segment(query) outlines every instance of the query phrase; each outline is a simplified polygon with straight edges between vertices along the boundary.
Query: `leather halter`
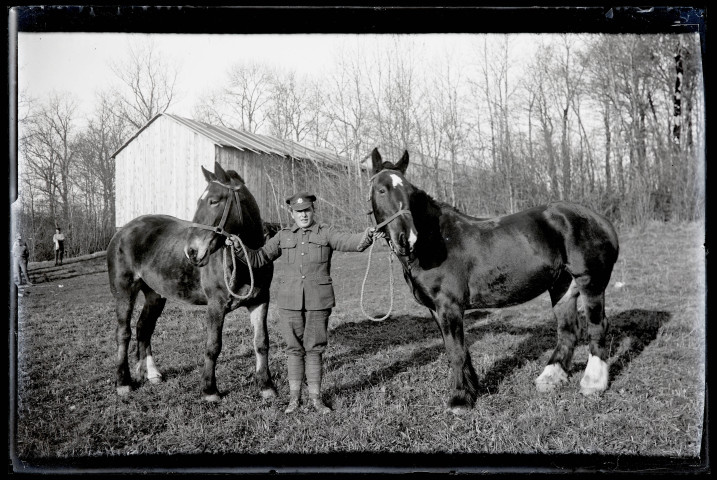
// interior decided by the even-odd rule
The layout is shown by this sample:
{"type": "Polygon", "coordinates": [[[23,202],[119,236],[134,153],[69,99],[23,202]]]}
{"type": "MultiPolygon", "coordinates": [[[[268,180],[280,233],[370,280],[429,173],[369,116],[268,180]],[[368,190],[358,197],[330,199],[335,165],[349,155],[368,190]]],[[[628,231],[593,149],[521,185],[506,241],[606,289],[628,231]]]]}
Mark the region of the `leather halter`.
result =
{"type": "Polygon", "coordinates": [[[214,232],[227,238],[230,238],[231,234],[227,232],[224,229],[233,199],[238,209],[240,220],[242,223],[242,211],[238,192],[244,185],[234,186],[230,185],[214,180],[212,182],[230,190],[233,194],[226,201],[220,222],[218,226],[211,226],[198,223],[190,222],[190,226],[214,232]]]}

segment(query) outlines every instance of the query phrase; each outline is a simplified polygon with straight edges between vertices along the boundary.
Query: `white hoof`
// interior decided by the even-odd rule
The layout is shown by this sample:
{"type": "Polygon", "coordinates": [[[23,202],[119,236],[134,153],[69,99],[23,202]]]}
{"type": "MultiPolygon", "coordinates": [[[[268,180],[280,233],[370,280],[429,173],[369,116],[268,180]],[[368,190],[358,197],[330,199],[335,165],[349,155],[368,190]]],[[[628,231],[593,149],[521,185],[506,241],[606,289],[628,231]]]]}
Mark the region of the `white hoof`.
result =
{"type": "Polygon", "coordinates": [[[216,403],[221,401],[221,397],[217,394],[212,394],[214,395],[207,395],[203,396],[203,400],[206,402],[211,403],[216,403]]]}
{"type": "Polygon", "coordinates": [[[559,364],[551,364],[546,366],[540,376],[535,380],[535,384],[538,391],[542,393],[549,392],[553,390],[562,384],[567,382],[568,378],[565,372],[559,364]]]}
{"type": "MultiPolygon", "coordinates": [[[[144,362],[146,366],[144,376],[150,383],[155,384],[161,383],[163,379],[161,374],[157,368],[152,356],[147,356],[144,362]]],[[[143,362],[139,361],[136,365],[135,370],[137,375],[141,375],[143,362]]]]}
{"type": "Polygon", "coordinates": [[[580,382],[580,393],[584,395],[590,395],[603,392],[607,389],[608,381],[608,367],[607,363],[598,357],[591,354],[584,374],[580,382]]]}
{"type": "Polygon", "coordinates": [[[470,408],[466,406],[458,406],[454,407],[448,408],[448,411],[454,415],[458,416],[462,416],[465,415],[470,412],[470,408]]]}
{"type": "Polygon", "coordinates": [[[131,388],[130,386],[121,386],[116,388],[118,396],[126,396],[130,394],[131,388]]]}
{"type": "Polygon", "coordinates": [[[260,393],[262,398],[265,399],[271,399],[276,397],[277,395],[276,391],[272,388],[267,389],[263,390],[260,393]]]}

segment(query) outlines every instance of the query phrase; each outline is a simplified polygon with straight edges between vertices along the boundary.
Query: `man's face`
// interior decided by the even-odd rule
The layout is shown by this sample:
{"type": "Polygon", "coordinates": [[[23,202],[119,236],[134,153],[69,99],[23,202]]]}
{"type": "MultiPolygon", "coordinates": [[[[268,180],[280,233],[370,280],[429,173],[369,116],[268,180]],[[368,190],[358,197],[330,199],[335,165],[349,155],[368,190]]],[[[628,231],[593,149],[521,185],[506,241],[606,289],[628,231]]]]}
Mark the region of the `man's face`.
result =
{"type": "Polygon", "coordinates": [[[313,206],[308,209],[299,211],[291,210],[292,217],[297,225],[301,228],[307,228],[313,224],[314,210],[313,206]]]}

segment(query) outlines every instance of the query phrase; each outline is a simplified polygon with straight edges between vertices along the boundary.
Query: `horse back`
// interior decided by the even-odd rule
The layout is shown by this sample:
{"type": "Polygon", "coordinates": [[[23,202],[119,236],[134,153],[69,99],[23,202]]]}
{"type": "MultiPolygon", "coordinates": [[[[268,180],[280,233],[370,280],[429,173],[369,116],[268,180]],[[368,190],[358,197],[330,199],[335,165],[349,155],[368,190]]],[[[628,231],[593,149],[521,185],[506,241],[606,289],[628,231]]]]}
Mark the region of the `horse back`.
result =
{"type": "Polygon", "coordinates": [[[466,273],[464,280],[467,284],[468,302],[473,308],[500,307],[519,304],[532,299],[548,290],[565,270],[574,275],[581,275],[587,272],[608,278],[618,255],[618,241],[614,228],[607,219],[582,206],[566,202],[555,202],[547,205],[536,207],[513,214],[489,219],[467,219],[463,216],[448,222],[443,222],[442,229],[445,237],[463,239],[449,246],[448,271],[466,273]]]}
{"type": "Polygon", "coordinates": [[[186,222],[167,215],[144,215],[134,219],[121,228],[112,238],[107,249],[108,271],[111,291],[115,296],[143,282],[150,288],[164,297],[169,297],[196,304],[206,304],[206,297],[201,286],[201,278],[199,269],[190,263],[184,253],[186,222]]]}

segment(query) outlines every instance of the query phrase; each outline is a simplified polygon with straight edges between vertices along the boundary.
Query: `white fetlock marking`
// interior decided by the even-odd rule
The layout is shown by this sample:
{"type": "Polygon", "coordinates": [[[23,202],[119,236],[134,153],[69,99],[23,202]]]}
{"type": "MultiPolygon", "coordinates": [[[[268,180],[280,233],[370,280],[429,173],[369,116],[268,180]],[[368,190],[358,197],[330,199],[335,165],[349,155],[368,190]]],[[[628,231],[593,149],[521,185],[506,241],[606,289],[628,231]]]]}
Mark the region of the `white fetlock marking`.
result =
{"type": "Polygon", "coordinates": [[[146,357],[146,363],[147,379],[152,383],[157,383],[161,382],[162,378],[161,374],[157,368],[151,355],[146,357]]]}
{"type": "Polygon", "coordinates": [[[588,395],[606,390],[608,382],[608,367],[607,363],[596,356],[590,354],[585,372],[580,382],[582,395],[588,395]]]}
{"type": "Polygon", "coordinates": [[[552,390],[561,384],[567,382],[568,378],[566,373],[559,364],[551,364],[546,366],[540,376],[535,380],[536,388],[541,392],[547,392],[552,390]]]}
{"type": "Polygon", "coordinates": [[[214,403],[218,402],[222,399],[221,398],[218,394],[215,394],[211,395],[207,395],[203,397],[203,400],[207,402],[214,403]]]}
{"type": "Polygon", "coordinates": [[[119,386],[121,387],[117,387],[117,394],[121,396],[125,396],[129,394],[131,390],[130,386],[119,386]]]}

